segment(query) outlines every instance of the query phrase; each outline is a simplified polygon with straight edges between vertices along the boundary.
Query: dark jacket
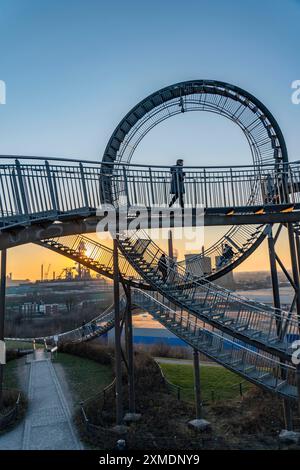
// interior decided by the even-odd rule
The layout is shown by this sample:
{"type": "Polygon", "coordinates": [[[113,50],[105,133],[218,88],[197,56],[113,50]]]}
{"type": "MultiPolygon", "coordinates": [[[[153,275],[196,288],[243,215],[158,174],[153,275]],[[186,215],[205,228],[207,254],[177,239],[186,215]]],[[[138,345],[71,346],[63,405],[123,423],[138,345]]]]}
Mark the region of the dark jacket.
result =
{"type": "Polygon", "coordinates": [[[181,166],[179,166],[175,165],[171,167],[171,183],[170,194],[177,194],[175,195],[184,194],[185,192],[184,184],[184,180],[185,174],[181,166]]]}
{"type": "Polygon", "coordinates": [[[161,272],[167,272],[166,259],[165,257],[161,257],[159,260],[158,265],[158,270],[161,272]]]}

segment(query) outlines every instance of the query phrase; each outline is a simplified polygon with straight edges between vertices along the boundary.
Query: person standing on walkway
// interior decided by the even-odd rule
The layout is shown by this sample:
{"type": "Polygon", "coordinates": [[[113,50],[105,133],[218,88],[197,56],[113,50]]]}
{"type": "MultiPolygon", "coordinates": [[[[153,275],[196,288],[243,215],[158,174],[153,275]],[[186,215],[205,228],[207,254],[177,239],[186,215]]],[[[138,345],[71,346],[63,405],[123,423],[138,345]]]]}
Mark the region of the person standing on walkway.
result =
{"type": "Polygon", "coordinates": [[[172,166],[170,170],[171,172],[171,181],[170,194],[173,195],[173,196],[169,204],[169,207],[173,206],[173,205],[179,198],[179,203],[182,208],[184,208],[184,201],[183,196],[185,192],[184,184],[184,180],[185,174],[183,171],[183,161],[182,159],[178,159],[176,163],[176,165],[172,166]]]}
{"type": "Polygon", "coordinates": [[[158,269],[161,273],[162,274],[163,282],[165,282],[167,278],[168,269],[167,268],[167,262],[165,254],[163,253],[160,258],[158,264],[158,269]]]}

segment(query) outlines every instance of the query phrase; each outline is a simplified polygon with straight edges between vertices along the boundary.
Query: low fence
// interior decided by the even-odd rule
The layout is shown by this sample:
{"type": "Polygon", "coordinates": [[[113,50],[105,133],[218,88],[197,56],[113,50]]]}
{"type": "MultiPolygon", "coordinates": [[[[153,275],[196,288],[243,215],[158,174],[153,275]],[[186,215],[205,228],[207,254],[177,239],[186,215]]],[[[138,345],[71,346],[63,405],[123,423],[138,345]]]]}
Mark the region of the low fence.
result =
{"type": "Polygon", "coordinates": [[[114,390],[116,383],[116,377],[113,381],[100,392],[88,398],[84,401],[80,403],[81,414],[83,419],[83,422],[85,426],[87,431],[90,431],[91,429],[95,429],[95,428],[100,430],[102,428],[99,426],[97,426],[91,423],[88,416],[85,408],[87,404],[94,400],[98,398],[102,398],[103,403],[103,407],[106,401],[107,395],[113,390],[114,390]]]}
{"type": "Polygon", "coordinates": [[[2,431],[5,429],[17,419],[19,412],[20,401],[21,397],[21,393],[19,391],[15,404],[10,411],[9,411],[5,414],[0,414],[0,431],[2,431]]]}

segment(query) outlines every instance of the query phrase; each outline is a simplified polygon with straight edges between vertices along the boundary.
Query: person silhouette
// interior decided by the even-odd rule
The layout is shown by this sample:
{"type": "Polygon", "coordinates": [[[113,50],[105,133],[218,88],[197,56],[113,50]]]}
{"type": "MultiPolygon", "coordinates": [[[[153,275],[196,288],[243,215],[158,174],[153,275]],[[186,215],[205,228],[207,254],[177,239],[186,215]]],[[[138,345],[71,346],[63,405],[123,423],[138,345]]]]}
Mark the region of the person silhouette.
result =
{"type": "Polygon", "coordinates": [[[179,203],[182,208],[184,208],[184,201],[183,196],[185,192],[184,181],[185,174],[182,169],[183,165],[183,161],[182,159],[178,159],[175,165],[170,168],[171,174],[171,181],[170,194],[173,195],[168,207],[172,207],[175,202],[179,199],[179,203]]]}
{"type": "Polygon", "coordinates": [[[165,282],[167,277],[167,260],[165,254],[163,253],[160,258],[158,264],[158,269],[161,273],[162,274],[163,282],[165,282]]]}

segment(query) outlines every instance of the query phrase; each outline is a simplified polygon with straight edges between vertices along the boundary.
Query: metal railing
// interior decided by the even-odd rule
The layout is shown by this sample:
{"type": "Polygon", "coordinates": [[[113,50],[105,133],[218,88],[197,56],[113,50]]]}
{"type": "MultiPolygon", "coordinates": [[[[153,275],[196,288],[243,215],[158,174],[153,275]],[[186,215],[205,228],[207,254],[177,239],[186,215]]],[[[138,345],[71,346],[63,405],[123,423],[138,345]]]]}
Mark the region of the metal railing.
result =
{"type": "MultiPolygon", "coordinates": [[[[277,356],[267,353],[261,353],[255,348],[251,348],[244,342],[240,341],[229,335],[218,331],[207,329],[206,324],[195,315],[182,309],[178,310],[175,304],[169,301],[166,302],[159,292],[148,292],[138,289],[132,289],[132,304],[147,311],[165,327],[188,344],[208,357],[249,381],[272,392],[291,399],[297,399],[297,379],[296,368],[289,364],[281,362],[277,356]]],[[[80,337],[70,339],[81,341],[87,340],[89,336],[80,337]]]]}
{"type": "MultiPolygon", "coordinates": [[[[112,202],[116,205],[128,204],[149,207],[167,207],[170,201],[171,176],[170,168],[138,165],[115,165],[112,170],[112,175],[108,176],[106,171],[107,165],[66,160],[36,159],[21,157],[12,162],[11,158],[0,157],[0,215],[3,223],[9,224],[8,217],[12,222],[17,219],[42,218],[42,216],[49,218],[64,214],[86,212],[97,209],[103,202],[112,202]],[[107,177],[110,182],[110,194],[107,193],[107,177]]],[[[184,167],[184,197],[186,206],[197,207],[231,209],[255,206],[280,205],[289,202],[296,204],[300,203],[299,187],[300,181],[300,163],[284,164],[280,172],[272,165],[251,166],[245,167],[202,168],[184,167]]]]}
{"type": "MultiPolygon", "coordinates": [[[[33,349],[35,349],[36,342],[44,343],[45,341],[50,344],[54,344],[54,336],[57,336],[58,342],[81,342],[90,340],[105,333],[114,326],[114,304],[112,304],[103,312],[95,317],[85,324],[71,330],[55,335],[44,336],[32,338],[33,337],[21,338],[7,338],[5,340],[21,342],[33,342],[33,349]]],[[[124,309],[126,301],[123,295],[120,300],[121,309],[124,309]]]]}
{"type": "Polygon", "coordinates": [[[263,304],[249,300],[207,281],[202,281],[171,259],[166,258],[165,277],[160,269],[159,262],[163,252],[145,233],[135,232],[130,237],[124,240],[120,239],[119,243],[123,253],[135,268],[153,288],[159,292],[164,303],[172,302],[197,316],[203,321],[247,342],[283,355],[289,359],[292,353],[291,342],[299,336],[299,327],[298,320],[289,312],[278,310],[263,304]],[[143,251],[135,249],[141,242],[141,237],[145,240],[143,251]]]}
{"type": "Polygon", "coordinates": [[[261,353],[254,348],[250,349],[248,345],[229,336],[213,330],[209,331],[197,317],[181,309],[180,311],[176,310],[176,306],[171,304],[165,305],[159,297],[159,293],[150,293],[135,289],[133,299],[137,304],[142,305],[144,309],[148,310],[157,320],[176,335],[208,357],[219,363],[253,383],[268,390],[293,399],[297,399],[297,377],[296,368],[289,364],[281,362],[276,356],[266,353],[261,353]]]}
{"type": "MultiPolygon", "coordinates": [[[[39,244],[70,258],[110,278],[113,278],[113,254],[112,249],[83,235],[71,235],[73,236],[58,237],[41,240],[39,244]]],[[[143,280],[126,259],[123,255],[119,255],[119,268],[122,275],[125,279],[134,283],[137,285],[144,284],[143,280]]]]}

